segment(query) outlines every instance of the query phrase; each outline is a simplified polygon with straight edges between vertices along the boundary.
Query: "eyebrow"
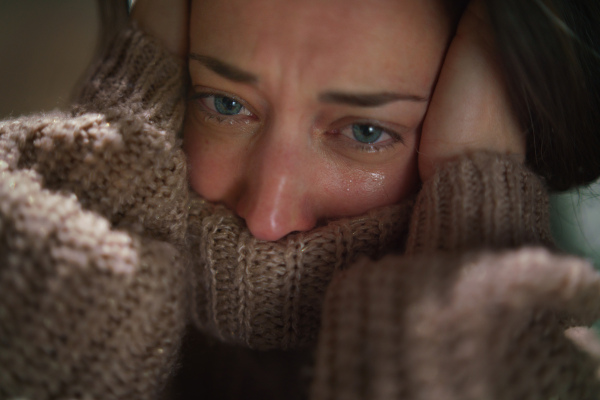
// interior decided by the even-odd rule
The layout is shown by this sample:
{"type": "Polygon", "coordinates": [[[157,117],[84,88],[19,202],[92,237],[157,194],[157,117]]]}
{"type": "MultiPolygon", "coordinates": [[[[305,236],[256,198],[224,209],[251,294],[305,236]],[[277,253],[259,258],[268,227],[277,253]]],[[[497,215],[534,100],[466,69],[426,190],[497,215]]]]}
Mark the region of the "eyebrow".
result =
{"type": "Polygon", "coordinates": [[[206,67],[219,75],[232,81],[244,83],[254,83],[258,82],[258,77],[251,73],[215,58],[190,52],[189,59],[199,62],[206,67]]]}
{"type": "MultiPolygon", "coordinates": [[[[411,94],[391,92],[367,93],[350,93],[335,91],[329,91],[319,94],[319,101],[326,103],[332,103],[363,107],[378,107],[392,102],[399,101],[428,102],[430,98],[411,94]]],[[[254,74],[244,70],[213,57],[190,52],[189,59],[200,63],[217,74],[232,81],[237,82],[253,84],[259,81],[258,76],[254,74]]]]}
{"type": "Polygon", "coordinates": [[[335,103],[363,107],[376,107],[397,101],[403,101],[426,102],[430,100],[426,97],[410,94],[390,92],[372,93],[367,93],[363,94],[359,93],[351,93],[337,92],[336,91],[323,93],[319,96],[319,100],[326,103],[335,103]]]}

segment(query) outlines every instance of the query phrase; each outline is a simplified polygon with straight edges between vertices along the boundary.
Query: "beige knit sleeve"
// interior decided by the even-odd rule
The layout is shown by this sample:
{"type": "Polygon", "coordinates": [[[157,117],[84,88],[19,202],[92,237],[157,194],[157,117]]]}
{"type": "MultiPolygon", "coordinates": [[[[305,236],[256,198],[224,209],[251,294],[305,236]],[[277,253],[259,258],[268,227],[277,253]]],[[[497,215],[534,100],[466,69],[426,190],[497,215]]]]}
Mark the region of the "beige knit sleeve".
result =
{"type": "Polygon", "coordinates": [[[78,101],[71,113],[56,112],[33,115],[0,122],[0,158],[9,170],[27,169],[39,174],[45,188],[75,194],[82,206],[107,218],[111,224],[175,243],[183,243],[187,212],[187,194],[186,161],[177,136],[182,123],[184,106],[182,67],[150,38],[132,26],[128,26],[114,38],[112,45],[83,88],[78,101]]]}
{"type": "Polygon", "coordinates": [[[0,161],[0,233],[0,399],[150,399],[162,387],[173,366],[185,322],[186,280],[184,264],[173,246],[112,228],[106,218],[82,209],[75,196],[52,192],[41,187],[42,178],[30,170],[8,171],[5,161],[0,161]]]}
{"type": "Polygon", "coordinates": [[[415,202],[406,249],[407,254],[429,253],[436,250],[453,251],[461,251],[486,248],[491,249],[513,248],[528,244],[538,244],[552,246],[549,223],[548,195],[543,185],[537,176],[521,163],[508,156],[486,152],[480,152],[463,156],[456,160],[446,163],[429,181],[425,182],[415,202]]]}
{"type": "Polygon", "coordinates": [[[187,277],[182,257],[176,247],[184,242],[187,212],[187,186],[185,159],[176,137],[183,116],[182,69],[148,38],[130,26],[115,38],[112,46],[85,86],[73,111],[45,113],[0,122],[0,398],[56,399],[87,398],[117,399],[154,398],[173,366],[186,318],[187,277]]]}
{"type": "Polygon", "coordinates": [[[589,324],[600,318],[600,277],[587,262],[571,257],[560,257],[530,245],[552,245],[548,227],[547,193],[539,179],[524,166],[508,157],[490,153],[473,153],[448,163],[424,184],[415,202],[405,256],[388,256],[380,261],[364,260],[344,271],[338,271],[328,289],[323,309],[311,400],[327,399],[489,400],[550,398],[592,400],[600,397],[600,343],[588,329],[579,327],[566,338],[565,328],[589,324]]]}
{"type": "Polygon", "coordinates": [[[588,349],[596,348],[596,355],[584,351],[565,336],[564,327],[590,323],[600,317],[600,277],[587,262],[571,257],[559,257],[541,249],[526,248],[516,251],[459,255],[445,254],[406,257],[390,256],[377,263],[365,260],[352,268],[338,273],[328,291],[323,313],[311,399],[378,400],[477,400],[538,399],[592,400],[600,397],[598,341],[584,329],[578,336],[588,340],[588,349]]]}
{"type": "Polygon", "coordinates": [[[80,114],[87,112],[101,112],[107,115],[126,116],[134,116],[171,134],[175,134],[180,130],[183,119],[187,71],[183,62],[177,59],[160,46],[158,42],[138,29],[133,25],[129,25],[116,36],[107,47],[104,54],[92,69],[92,73],[85,83],[76,99],[75,113],[80,114]]]}

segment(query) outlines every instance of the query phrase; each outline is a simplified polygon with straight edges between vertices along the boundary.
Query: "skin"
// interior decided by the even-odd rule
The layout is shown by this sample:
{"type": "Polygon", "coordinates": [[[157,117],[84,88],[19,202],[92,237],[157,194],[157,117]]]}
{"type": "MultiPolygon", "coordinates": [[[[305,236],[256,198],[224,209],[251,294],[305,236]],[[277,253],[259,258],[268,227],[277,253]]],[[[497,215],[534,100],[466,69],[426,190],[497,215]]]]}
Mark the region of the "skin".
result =
{"type": "Polygon", "coordinates": [[[522,162],[525,158],[526,141],[525,133],[520,127],[517,116],[511,104],[495,51],[493,38],[482,2],[476,0],[470,4],[461,19],[445,60],[424,124],[419,149],[419,171],[422,181],[428,181],[438,168],[442,168],[445,162],[468,152],[479,151],[493,151],[499,153],[510,154],[522,162]]]}
{"type": "Polygon", "coordinates": [[[196,60],[189,61],[192,82],[201,93],[206,87],[237,95],[251,113],[242,116],[243,123],[232,121],[218,124],[206,114],[214,105],[214,96],[191,100],[185,135],[185,148],[190,159],[192,187],[210,200],[223,202],[244,218],[254,235],[261,239],[275,240],[290,232],[310,229],[322,218],[360,214],[379,205],[395,203],[418,186],[417,175],[425,182],[447,161],[468,151],[483,150],[514,154],[523,160],[525,151],[524,138],[508,99],[495,54],[489,26],[479,0],[472,1],[459,23],[457,32],[444,59],[449,24],[432,1],[310,0],[299,6],[287,1],[192,1],[192,11],[187,0],[137,0],[133,15],[140,27],[157,38],[175,55],[188,63],[188,51],[218,58],[257,76],[258,80],[252,83],[229,82],[196,60]],[[357,116],[408,128],[401,130],[403,140],[380,152],[357,151],[350,137],[333,134],[357,116]],[[370,92],[382,88],[432,99],[428,104],[401,101],[381,107],[352,107],[319,102],[323,90],[370,92]],[[432,87],[443,60],[437,85],[432,87]]]}
{"type": "Polygon", "coordinates": [[[184,146],[190,165],[190,181],[194,190],[208,200],[223,203],[244,219],[253,235],[262,240],[276,240],[292,232],[312,229],[319,221],[328,218],[359,215],[375,207],[397,203],[415,191],[418,184],[417,153],[421,127],[450,37],[450,21],[437,0],[307,0],[300,2],[269,0],[206,0],[192,2],[190,25],[190,73],[193,91],[184,132],[184,146]],[[353,131],[358,125],[363,124],[387,130],[375,143],[363,144],[353,131]],[[222,96],[235,99],[245,106],[240,114],[231,116],[220,114],[215,104],[222,96]],[[241,71],[235,76],[226,72],[215,60],[241,71]],[[386,99],[371,104],[382,93],[386,99]],[[358,96],[363,104],[350,104],[358,96]]]}

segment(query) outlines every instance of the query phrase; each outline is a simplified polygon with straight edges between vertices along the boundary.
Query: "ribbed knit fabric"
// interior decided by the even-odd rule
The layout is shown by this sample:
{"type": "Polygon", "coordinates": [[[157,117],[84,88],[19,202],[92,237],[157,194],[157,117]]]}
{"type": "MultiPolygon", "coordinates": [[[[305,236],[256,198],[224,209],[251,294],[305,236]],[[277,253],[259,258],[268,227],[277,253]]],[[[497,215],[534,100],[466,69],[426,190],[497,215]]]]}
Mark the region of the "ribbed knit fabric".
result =
{"type": "MultiPolygon", "coordinates": [[[[600,363],[591,356],[586,356],[565,336],[564,325],[589,324],[600,315],[600,278],[589,264],[574,258],[553,256],[545,250],[525,248],[514,252],[437,256],[429,254],[411,257],[390,256],[375,264],[365,260],[336,275],[328,291],[323,316],[311,399],[377,400],[390,399],[433,400],[549,400],[594,400],[600,393],[600,363]]],[[[582,345],[599,346],[596,337],[580,333],[582,345]]]]}
{"type": "MultiPolygon", "coordinates": [[[[595,388],[592,359],[564,340],[563,329],[598,316],[597,275],[581,261],[527,248],[514,253],[495,253],[490,250],[549,242],[545,193],[536,177],[508,158],[493,154],[470,155],[451,164],[423,186],[411,217],[411,202],[373,211],[363,216],[333,221],[310,232],[291,235],[278,242],[261,242],[251,236],[241,220],[224,208],[200,200],[187,186],[185,157],[177,140],[183,117],[184,69],[151,40],[131,26],[119,34],[91,77],[72,112],[37,115],[0,123],[0,399],[155,399],[175,365],[183,330],[189,321],[221,340],[256,348],[288,348],[310,345],[319,335],[313,397],[343,399],[444,399],[443,393],[460,393],[453,398],[534,399],[550,393],[585,400],[585,390],[595,388]],[[402,251],[410,217],[408,253],[376,261],[384,252],[402,251]]],[[[589,331],[580,330],[571,335],[579,345],[592,350],[597,343],[589,331]]],[[[203,398],[199,387],[193,398],[203,398]]]]}
{"type": "Polygon", "coordinates": [[[399,399],[464,400],[555,399],[589,400],[600,398],[600,361],[590,350],[600,345],[595,334],[580,327],[579,348],[565,336],[565,328],[589,324],[600,317],[600,278],[589,264],[577,259],[559,257],[540,249],[528,248],[513,252],[496,251],[528,245],[553,245],[549,231],[547,194],[538,178],[525,167],[509,157],[491,153],[473,153],[445,164],[423,187],[415,201],[405,255],[388,257],[377,263],[365,261],[336,274],[328,290],[324,306],[311,399],[399,399]]]}
{"type": "Polygon", "coordinates": [[[410,234],[406,250],[407,254],[427,253],[437,250],[451,251],[472,250],[478,248],[495,249],[512,248],[528,244],[552,246],[553,242],[550,234],[549,219],[548,194],[537,176],[522,164],[499,154],[479,152],[465,155],[459,159],[448,162],[424,185],[416,201],[411,222],[410,234]]]}
{"type": "Polygon", "coordinates": [[[92,75],[76,100],[75,113],[81,113],[88,111],[101,111],[106,115],[116,114],[122,117],[131,116],[161,130],[162,134],[175,136],[181,128],[185,106],[182,97],[185,93],[185,70],[182,62],[173,58],[152,39],[136,29],[125,29],[114,39],[108,49],[108,56],[99,61],[92,75]]]}
{"type": "Polygon", "coordinates": [[[0,148],[5,150],[10,169],[29,169],[39,174],[47,188],[64,191],[75,194],[83,207],[103,215],[114,225],[183,244],[186,227],[188,187],[186,173],[186,159],[175,136],[182,125],[184,109],[183,68],[149,38],[134,29],[127,29],[114,39],[108,53],[98,65],[73,109],[72,116],[60,113],[33,116],[5,122],[0,129],[2,133],[0,148]]]}
{"type": "Polygon", "coordinates": [[[285,349],[310,344],[316,339],[324,294],[334,272],[348,267],[360,254],[375,259],[392,251],[400,252],[405,241],[412,200],[398,205],[376,209],[359,217],[336,220],[309,232],[292,234],[277,242],[260,241],[253,237],[241,219],[224,207],[215,207],[197,198],[190,204],[189,237],[193,243],[194,262],[197,278],[195,319],[198,325],[225,341],[243,344],[256,349],[285,349]]]}

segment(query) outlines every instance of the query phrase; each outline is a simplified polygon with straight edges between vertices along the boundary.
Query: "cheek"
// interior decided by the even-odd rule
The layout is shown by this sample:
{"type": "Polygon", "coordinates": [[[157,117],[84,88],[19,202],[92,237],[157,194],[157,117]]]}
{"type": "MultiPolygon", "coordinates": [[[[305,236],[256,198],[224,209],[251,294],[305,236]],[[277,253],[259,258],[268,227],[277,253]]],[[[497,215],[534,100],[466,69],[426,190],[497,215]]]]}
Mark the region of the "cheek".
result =
{"type": "Polygon", "coordinates": [[[183,147],[187,158],[189,170],[189,178],[190,184],[194,191],[204,198],[210,201],[221,201],[225,199],[233,184],[236,180],[240,156],[235,149],[214,141],[201,134],[191,123],[187,122],[184,128],[184,136],[183,147]]]}
{"type": "Polygon", "coordinates": [[[374,208],[394,204],[406,199],[417,191],[419,184],[417,161],[417,152],[413,151],[376,168],[357,170],[358,169],[349,170],[340,168],[336,174],[330,174],[321,177],[319,184],[327,195],[326,208],[322,213],[332,217],[360,215],[374,208]]]}
{"type": "MultiPolygon", "coordinates": [[[[265,150],[259,153],[261,162],[256,161],[251,165],[266,164],[265,168],[250,168],[252,157],[249,144],[219,139],[219,135],[202,134],[203,129],[195,123],[188,120],[184,128],[184,150],[188,159],[190,184],[194,191],[209,201],[222,202],[235,211],[237,201],[245,196],[260,196],[264,201],[273,190],[243,192],[249,188],[247,179],[254,178],[254,182],[269,180],[293,182],[284,187],[290,190],[279,195],[289,207],[300,207],[314,219],[342,217],[359,215],[377,207],[398,203],[413,194],[418,186],[417,153],[415,149],[418,134],[390,157],[380,162],[362,162],[331,156],[330,152],[298,148],[294,150],[294,157],[279,157],[275,154],[265,154],[265,150]],[[298,161],[291,167],[288,163],[298,161]]],[[[253,204],[251,199],[245,200],[253,204]]]]}

